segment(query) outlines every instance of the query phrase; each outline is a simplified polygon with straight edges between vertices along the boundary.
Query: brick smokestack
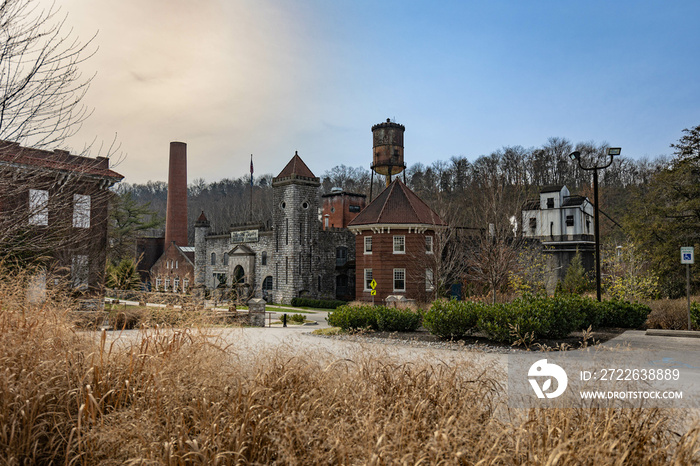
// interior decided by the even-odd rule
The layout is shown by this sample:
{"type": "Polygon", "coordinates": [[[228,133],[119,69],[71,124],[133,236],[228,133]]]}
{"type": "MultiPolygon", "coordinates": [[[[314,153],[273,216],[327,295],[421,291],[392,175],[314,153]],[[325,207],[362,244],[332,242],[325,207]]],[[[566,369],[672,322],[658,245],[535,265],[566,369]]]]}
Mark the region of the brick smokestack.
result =
{"type": "Polygon", "coordinates": [[[167,202],[166,217],[165,248],[173,241],[179,246],[183,247],[188,245],[187,223],[187,145],[182,142],[170,142],[170,149],[167,202]]]}

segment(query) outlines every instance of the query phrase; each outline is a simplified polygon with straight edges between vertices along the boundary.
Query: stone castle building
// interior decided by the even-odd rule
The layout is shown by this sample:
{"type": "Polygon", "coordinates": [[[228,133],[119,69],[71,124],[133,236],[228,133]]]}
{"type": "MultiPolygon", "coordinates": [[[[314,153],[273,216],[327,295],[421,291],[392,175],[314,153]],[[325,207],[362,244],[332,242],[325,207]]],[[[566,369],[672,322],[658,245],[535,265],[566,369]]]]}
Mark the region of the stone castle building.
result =
{"type": "Polygon", "coordinates": [[[195,284],[211,290],[222,284],[228,287],[245,286],[254,297],[265,297],[276,303],[289,303],[293,297],[332,299],[354,299],[354,284],[355,238],[346,225],[364,206],[364,196],[352,193],[336,192],[332,201],[327,203],[328,212],[321,212],[321,219],[333,209],[334,219],[336,206],[347,206],[347,215],[342,216],[337,226],[323,225],[319,219],[319,199],[320,179],[314,175],[296,152],[290,161],[272,181],[274,206],[271,229],[260,225],[233,227],[225,234],[212,234],[210,224],[203,212],[195,225],[195,284]],[[350,208],[357,204],[361,209],[350,208]]]}

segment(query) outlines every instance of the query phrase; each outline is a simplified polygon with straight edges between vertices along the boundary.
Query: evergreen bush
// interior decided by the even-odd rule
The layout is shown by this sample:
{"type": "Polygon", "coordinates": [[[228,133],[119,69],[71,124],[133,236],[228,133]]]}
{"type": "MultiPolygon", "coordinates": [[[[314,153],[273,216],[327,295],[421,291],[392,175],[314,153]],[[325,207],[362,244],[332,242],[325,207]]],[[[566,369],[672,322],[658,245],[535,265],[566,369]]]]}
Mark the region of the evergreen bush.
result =
{"type": "Polygon", "coordinates": [[[367,329],[392,332],[397,331],[405,332],[414,331],[421,325],[421,315],[411,310],[369,305],[353,306],[345,305],[339,307],[333,312],[328,315],[327,320],[329,325],[342,328],[344,330],[367,329]]]}

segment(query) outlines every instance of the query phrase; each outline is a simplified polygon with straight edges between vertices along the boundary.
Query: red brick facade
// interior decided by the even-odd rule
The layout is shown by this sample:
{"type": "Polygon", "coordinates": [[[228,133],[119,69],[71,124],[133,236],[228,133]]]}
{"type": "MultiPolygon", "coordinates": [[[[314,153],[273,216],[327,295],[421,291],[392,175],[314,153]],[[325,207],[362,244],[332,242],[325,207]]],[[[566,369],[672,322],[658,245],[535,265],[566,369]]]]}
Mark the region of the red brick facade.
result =
{"type": "Polygon", "coordinates": [[[347,228],[348,224],[366,207],[366,195],[344,192],[332,192],[323,196],[322,219],[324,231],[333,228],[347,228]]]}
{"type": "Polygon", "coordinates": [[[95,294],[102,293],[106,258],[109,200],[112,195],[108,188],[121,180],[123,176],[109,169],[109,159],[103,157],[91,158],[73,155],[61,150],[49,151],[22,147],[18,144],[0,140],[0,229],[3,233],[1,248],[13,260],[40,263],[52,272],[66,275],[73,288],[95,294]]]}
{"type": "Polygon", "coordinates": [[[194,279],[194,252],[184,252],[194,248],[180,248],[174,243],[170,243],[161,256],[151,268],[151,277],[150,282],[152,291],[184,293],[189,291],[195,284],[194,279]]]}
{"type": "Polygon", "coordinates": [[[429,288],[432,281],[426,275],[426,269],[432,269],[432,258],[428,256],[433,252],[426,252],[426,236],[430,236],[432,243],[434,236],[434,231],[412,228],[409,233],[408,228],[398,229],[363,229],[356,237],[356,299],[362,301],[381,303],[390,295],[401,295],[420,302],[428,301],[430,294],[429,288]],[[376,282],[376,296],[371,296],[371,289],[365,282],[365,271],[372,269],[372,277],[376,282]],[[404,290],[395,289],[395,270],[401,271],[403,269],[405,273],[404,280],[404,290]],[[404,253],[394,253],[394,237],[404,237],[404,253]],[[371,253],[365,251],[365,242],[367,237],[371,237],[371,253]]]}

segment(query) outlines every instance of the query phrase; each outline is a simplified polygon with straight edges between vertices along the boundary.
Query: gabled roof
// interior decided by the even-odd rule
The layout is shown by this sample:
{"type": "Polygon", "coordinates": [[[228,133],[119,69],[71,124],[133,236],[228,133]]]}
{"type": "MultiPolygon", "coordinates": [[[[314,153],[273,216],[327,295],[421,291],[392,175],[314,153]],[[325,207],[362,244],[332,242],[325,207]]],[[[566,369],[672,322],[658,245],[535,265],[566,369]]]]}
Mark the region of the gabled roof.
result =
{"type": "Polygon", "coordinates": [[[104,157],[92,158],[74,155],[62,150],[49,151],[22,147],[18,144],[6,141],[0,141],[0,163],[46,170],[67,172],[103,178],[109,178],[113,181],[120,181],[125,177],[109,169],[109,159],[104,157]]]}
{"type": "Polygon", "coordinates": [[[233,254],[244,255],[255,255],[254,251],[250,248],[247,246],[243,244],[238,244],[229,251],[228,254],[233,255],[233,254]]]}
{"type": "Polygon", "coordinates": [[[397,177],[388,187],[350,222],[348,226],[353,226],[377,224],[415,224],[443,226],[447,225],[431,208],[414,193],[397,177]]]}
{"type": "Polygon", "coordinates": [[[568,196],[564,198],[564,200],[561,207],[579,206],[583,204],[589,200],[585,197],[580,195],[571,195],[573,196],[568,196]]]}
{"type": "Polygon", "coordinates": [[[282,171],[278,175],[275,179],[287,178],[292,177],[313,178],[317,179],[308,167],[303,161],[299,155],[297,151],[295,151],[295,154],[282,171]]]}
{"type": "Polygon", "coordinates": [[[556,192],[560,192],[564,187],[564,185],[547,185],[549,186],[545,186],[541,189],[540,193],[544,194],[545,193],[556,192]]]}

